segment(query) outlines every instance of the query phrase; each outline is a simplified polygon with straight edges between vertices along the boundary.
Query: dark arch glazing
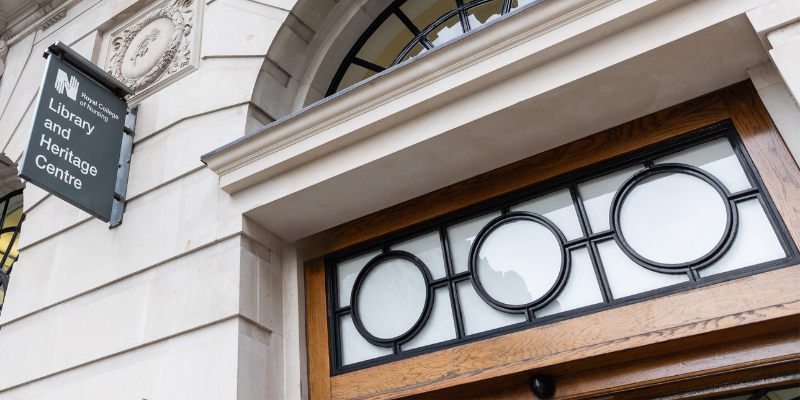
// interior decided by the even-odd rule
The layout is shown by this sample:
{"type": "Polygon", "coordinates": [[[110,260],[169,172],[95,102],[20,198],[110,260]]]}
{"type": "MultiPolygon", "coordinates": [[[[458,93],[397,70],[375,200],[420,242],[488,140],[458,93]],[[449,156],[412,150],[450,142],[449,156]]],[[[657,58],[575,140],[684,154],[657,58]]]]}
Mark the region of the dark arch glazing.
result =
{"type": "Polygon", "coordinates": [[[396,0],[381,13],[358,39],[339,67],[326,93],[326,97],[396,65],[433,49],[440,45],[479,27],[516,9],[540,3],[545,0],[396,0]],[[386,38],[392,39],[386,44],[386,38]]]}

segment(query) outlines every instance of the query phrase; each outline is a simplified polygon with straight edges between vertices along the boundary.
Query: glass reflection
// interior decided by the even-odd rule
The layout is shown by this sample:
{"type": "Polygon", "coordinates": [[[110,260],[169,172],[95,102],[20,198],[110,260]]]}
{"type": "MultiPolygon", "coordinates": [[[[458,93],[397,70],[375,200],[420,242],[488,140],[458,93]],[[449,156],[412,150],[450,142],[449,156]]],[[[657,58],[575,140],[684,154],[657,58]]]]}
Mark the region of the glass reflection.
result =
{"type": "Polygon", "coordinates": [[[534,312],[537,318],[560,313],[603,302],[603,298],[588,250],[584,247],[571,252],[571,262],[572,266],[568,281],[563,290],[556,299],[543,308],[534,312]]]}
{"type": "Polygon", "coordinates": [[[481,229],[493,219],[500,216],[500,212],[495,212],[448,227],[447,231],[453,267],[455,273],[466,272],[468,269],[468,258],[470,248],[475,238],[481,229]]]}
{"type": "Polygon", "coordinates": [[[432,30],[427,36],[434,46],[439,46],[463,34],[464,33],[458,15],[455,15],[444,22],[432,30]]]}
{"type": "Polygon", "coordinates": [[[404,242],[399,243],[390,247],[390,250],[399,250],[408,252],[414,255],[418,258],[426,265],[434,280],[446,277],[442,248],[438,231],[432,232],[404,242]]]}
{"type": "Polygon", "coordinates": [[[711,266],[699,271],[700,276],[704,277],[787,257],[781,245],[776,234],[761,205],[757,199],[736,203],[739,214],[738,232],[731,247],[721,259],[711,266]]]}
{"type": "Polygon", "coordinates": [[[526,321],[524,314],[512,314],[499,311],[491,307],[480,298],[469,280],[456,283],[464,326],[464,330],[467,335],[474,334],[526,321]]]}
{"type": "Polygon", "coordinates": [[[732,193],[751,188],[751,185],[744,171],[740,162],[727,138],[722,138],[685,150],[681,152],[658,159],[654,163],[682,163],[698,167],[708,172],[722,182],[728,190],[732,193]]]}
{"type": "Polygon", "coordinates": [[[597,233],[610,229],[609,221],[610,219],[610,208],[613,198],[617,191],[624,181],[643,168],[641,164],[627,169],[606,175],[596,179],[578,185],[578,189],[587,215],[592,232],[597,233]]]}
{"type": "Polygon", "coordinates": [[[424,310],[427,291],[427,286],[424,277],[418,267],[409,261],[401,259],[390,259],[382,262],[369,271],[358,293],[358,314],[365,329],[374,336],[381,339],[389,339],[400,335],[411,329],[424,310]]]}
{"type": "Polygon", "coordinates": [[[557,282],[562,263],[561,246],[551,231],[542,224],[531,221],[517,221],[504,224],[492,231],[481,246],[477,268],[477,276],[486,293],[497,301],[511,305],[523,305],[543,297],[557,282]]]}
{"type": "Polygon", "coordinates": [[[624,297],[688,281],[688,275],[684,273],[675,275],[655,272],[647,269],[635,263],[622,251],[613,239],[596,244],[612,294],[615,299],[624,297]]]}
{"type": "Polygon", "coordinates": [[[365,265],[373,258],[382,253],[379,251],[375,251],[352,259],[341,262],[337,264],[338,294],[338,307],[345,307],[350,305],[351,292],[355,281],[358,275],[365,265]]]}
{"type": "Polygon", "coordinates": [[[494,1],[472,8],[467,11],[471,31],[472,30],[476,29],[483,25],[491,22],[501,17],[503,1],[501,0],[494,0],[494,1]]]}
{"type": "Polygon", "coordinates": [[[536,213],[545,217],[555,224],[562,232],[568,241],[583,237],[583,233],[581,229],[576,210],[569,189],[564,189],[515,206],[511,207],[511,211],[526,211],[536,213]]]}
{"type": "Polygon", "coordinates": [[[376,346],[366,341],[357,330],[353,322],[351,314],[340,316],[340,327],[342,360],[342,365],[347,365],[376,358],[379,357],[392,354],[392,349],[376,346]]]}
{"type": "Polygon", "coordinates": [[[695,260],[711,252],[723,237],[727,223],[726,202],[713,186],[699,178],[681,173],[665,173],[652,176],[643,180],[634,187],[624,201],[620,211],[620,228],[625,239],[632,248],[643,257],[652,261],[668,264],[677,264],[695,260]]]}
{"type": "Polygon", "coordinates": [[[413,339],[401,346],[402,350],[408,350],[457,338],[456,337],[455,329],[448,287],[442,287],[435,290],[433,308],[430,317],[423,328],[413,339]]]}

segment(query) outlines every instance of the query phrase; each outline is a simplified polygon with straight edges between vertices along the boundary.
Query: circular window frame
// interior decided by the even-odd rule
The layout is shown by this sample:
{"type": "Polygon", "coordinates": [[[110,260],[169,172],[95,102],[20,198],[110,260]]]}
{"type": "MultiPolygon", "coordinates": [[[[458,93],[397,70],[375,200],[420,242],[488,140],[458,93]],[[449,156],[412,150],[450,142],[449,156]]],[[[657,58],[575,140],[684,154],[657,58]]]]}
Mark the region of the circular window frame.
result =
{"type": "Polygon", "coordinates": [[[403,344],[413,339],[426,324],[432,313],[434,299],[433,288],[431,284],[433,279],[426,265],[418,258],[409,252],[396,250],[387,252],[378,255],[371,259],[362,269],[359,273],[353,285],[353,289],[351,293],[350,305],[353,322],[357,330],[369,343],[381,347],[392,347],[396,344],[403,344]],[[425,283],[425,301],[424,306],[420,315],[416,322],[405,332],[397,336],[390,338],[380,338],[375,336],[366,329],[363,324],[361,318],[358,303],[358,297],[363,287],[364,281],[369,273],[380,264],[394,259],[398,259],[408,261],[415,265],[421,272],[425,283]]]}
{"type": "Polygon", "coordinates": [[[623,252],[639,265],[655,272],[671,274],[682,274],[689,273],[693,270],[698,271],[715,263],[729,250],[736,236],[738,229],[738,211],[734,200],[731,200],[731,194],[721,181],[709,173],[697,167],[685,164],[673,163],[666,163],[653,165],[635,173],[623,183],[617,191],[611,203],[610,216],[610,225],[613,232],[613,238],[623,252]],[[671,264],[656,262],[641,255],[628,244],[621,229],[621,217],[622,207],[626,198],[639,183],[648,178],[659,174],[682,173],[703,180],[715,189],[725,204],[727,217],[725,231],[717,244],[708,252],[702,256],[687,262],[671,264]]]}
{"type": "Polygon", "coordinates": [[[473,287],[481,298],[492,307],[500,311],[515,314],[525,313],[528,311],[532,312],[542,308],[548,304],[562,292],[568,280],[572,268],[571,255],[566,246],[567,240],[559,228],[547,218],[539,214],[522,211],[506,213],[492,220],[479,231],[470,249],[468,261],[468,269],[473,287]],[[549,229],[557,240],[562,256],[559,274],[555,282],[545,294],[530,302],[519,305],[508,304],[497,300],[487,293],[477,275],[477,267],[478,257],[481,248],[491,233],[503,225],[520,221],[525,221],[538,223],[549,229]]]}

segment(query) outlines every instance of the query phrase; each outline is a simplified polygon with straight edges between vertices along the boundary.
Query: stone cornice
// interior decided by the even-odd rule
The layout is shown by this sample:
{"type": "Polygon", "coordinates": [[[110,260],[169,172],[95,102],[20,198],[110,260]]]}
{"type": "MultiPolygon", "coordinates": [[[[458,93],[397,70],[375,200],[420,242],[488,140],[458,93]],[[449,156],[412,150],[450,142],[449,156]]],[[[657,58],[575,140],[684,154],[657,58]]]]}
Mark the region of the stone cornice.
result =
{"type": "Polygon", "coordinates": [[[342,92],[321,101],[203,156],[201,160],[220,176],[220,187],[228,193],[236,192],[395,125],[482,88],[569,52],[686,2],[686,0],[660,0],[636,1],[621,17],[610,13],[580,26],[573,25],[553,35],[548,34],[623,0],[562,0],[546,2],[507,16],[493,24],[456,40],[411,62],[392,68],[342,92]],[[540,38],[527,54],[515,50],[540,38]]]}

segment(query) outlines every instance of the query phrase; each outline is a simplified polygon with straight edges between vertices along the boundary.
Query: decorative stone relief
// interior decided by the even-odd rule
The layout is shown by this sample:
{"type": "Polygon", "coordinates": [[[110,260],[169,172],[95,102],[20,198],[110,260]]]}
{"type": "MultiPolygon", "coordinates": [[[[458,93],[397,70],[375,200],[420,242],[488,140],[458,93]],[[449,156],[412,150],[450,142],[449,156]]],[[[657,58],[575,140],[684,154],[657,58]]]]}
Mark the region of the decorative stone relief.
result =
{"type": "Polygon", "coordinates": [[[0,33],[0,78],[3,74],[5,69],[5,63],[9,48],[8,42],[9,36],[8,32],[0,33]]]}
{"type": "Polygon", "coordinates": [[[195,23],[195,0],[169,0],[148,11],[111,35],[108,61],[106,65],[107,71],[118,80],[136,91],[135,97],[140,98],[142,94],[152,91],[163,82],[170,81],[196,68],[195,23]]]}

